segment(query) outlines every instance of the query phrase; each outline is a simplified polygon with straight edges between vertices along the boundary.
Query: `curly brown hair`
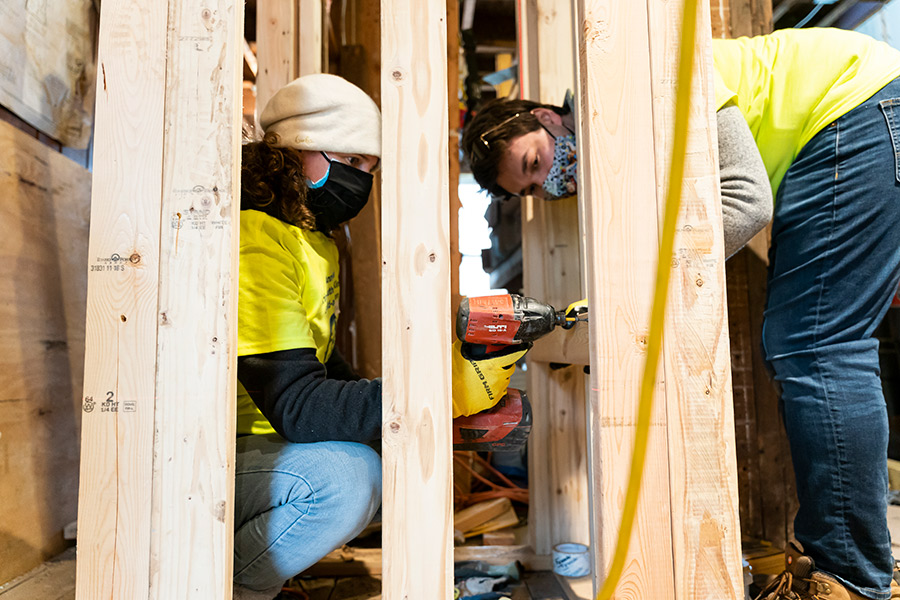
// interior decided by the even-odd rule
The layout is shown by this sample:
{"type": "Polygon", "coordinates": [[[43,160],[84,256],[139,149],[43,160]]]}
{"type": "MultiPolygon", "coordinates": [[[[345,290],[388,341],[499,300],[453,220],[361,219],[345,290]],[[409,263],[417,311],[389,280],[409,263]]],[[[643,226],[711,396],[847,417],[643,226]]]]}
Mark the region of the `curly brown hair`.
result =
{"type": "Polygon", "coordinates": [[[315,230],[315,217],[306,204],[307,186],[299,153],[293,149],[273,146],[274,139],[267,136],[263,141],[245,143],[242,147],[241,180],[241,210],[252,209],[261,211],[306,230],[315,230]]]}

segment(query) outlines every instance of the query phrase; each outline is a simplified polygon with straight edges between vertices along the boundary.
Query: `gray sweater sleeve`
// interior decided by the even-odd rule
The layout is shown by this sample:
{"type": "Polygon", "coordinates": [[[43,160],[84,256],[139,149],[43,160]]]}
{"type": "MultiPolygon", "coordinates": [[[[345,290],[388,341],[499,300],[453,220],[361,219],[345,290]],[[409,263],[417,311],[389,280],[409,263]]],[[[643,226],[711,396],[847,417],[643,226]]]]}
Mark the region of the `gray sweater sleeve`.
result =
{"type": "Polygon", "coordinates": [[[765,167],[754,139],[744,118],[737,106],[730,104],[717,111],[717,124],[720,176],[726,258],[730,257],[743,247],[753,236],[767,225],[773,215],[773,200],[771,187],[765,167]]]}

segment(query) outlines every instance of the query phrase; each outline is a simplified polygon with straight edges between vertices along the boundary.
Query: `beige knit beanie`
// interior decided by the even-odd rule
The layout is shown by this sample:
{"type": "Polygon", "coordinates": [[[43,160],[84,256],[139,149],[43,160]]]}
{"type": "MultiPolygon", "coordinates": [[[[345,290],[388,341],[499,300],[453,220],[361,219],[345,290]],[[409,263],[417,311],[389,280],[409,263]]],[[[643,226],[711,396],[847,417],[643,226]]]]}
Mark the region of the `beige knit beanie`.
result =
{"type": "Polygon", "coordinates": [[[260,124],[266,135],[275,134],[276,138],[275,146],[309,150],[372,155],[381,158],[381,114],[374,101],[359,88],[341,77],[329,74],[313,74],[300,77],[280,89],[267,103],[260,117],[260,124]]]}

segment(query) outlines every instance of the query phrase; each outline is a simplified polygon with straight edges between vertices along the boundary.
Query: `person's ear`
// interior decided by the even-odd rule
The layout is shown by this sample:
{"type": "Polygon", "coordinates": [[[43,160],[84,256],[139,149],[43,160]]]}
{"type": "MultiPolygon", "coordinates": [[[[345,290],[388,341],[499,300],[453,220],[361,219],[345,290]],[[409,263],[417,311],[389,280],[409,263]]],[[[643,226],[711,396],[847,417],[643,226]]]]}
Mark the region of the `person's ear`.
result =
{"type": "Polygon", "coordinates": [[[532,113],[543,126],[562,126],[562,120],[561,116],[551,109],[542,107],[532,109],[532,113]]]}

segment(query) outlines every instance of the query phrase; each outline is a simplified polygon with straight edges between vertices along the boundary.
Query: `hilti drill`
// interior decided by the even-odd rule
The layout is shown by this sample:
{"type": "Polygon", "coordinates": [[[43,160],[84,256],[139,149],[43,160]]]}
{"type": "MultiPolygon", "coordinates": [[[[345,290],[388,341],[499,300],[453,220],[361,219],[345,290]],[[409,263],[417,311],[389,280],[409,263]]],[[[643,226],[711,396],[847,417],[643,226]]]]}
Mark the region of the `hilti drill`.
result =
{"type": "MultiPolygon", "coordinates": [[[[534,342],[556,328],[570,329],[578,321],[587,321],[587,306],[585,300],[573,303],[562,312],[549,305],[530,298],[512,294],[464,298],[457,311],[456,335],[464,344],[464,355],[474,359],[483,358],[508,346],[534,342]]],[[[492,408],[477,414],[454,419],[454,450],[511,451],[520,449],[527,440],[532,421],[530,404],[524,392],[509,387],[506,395],[492,408]]]]}

